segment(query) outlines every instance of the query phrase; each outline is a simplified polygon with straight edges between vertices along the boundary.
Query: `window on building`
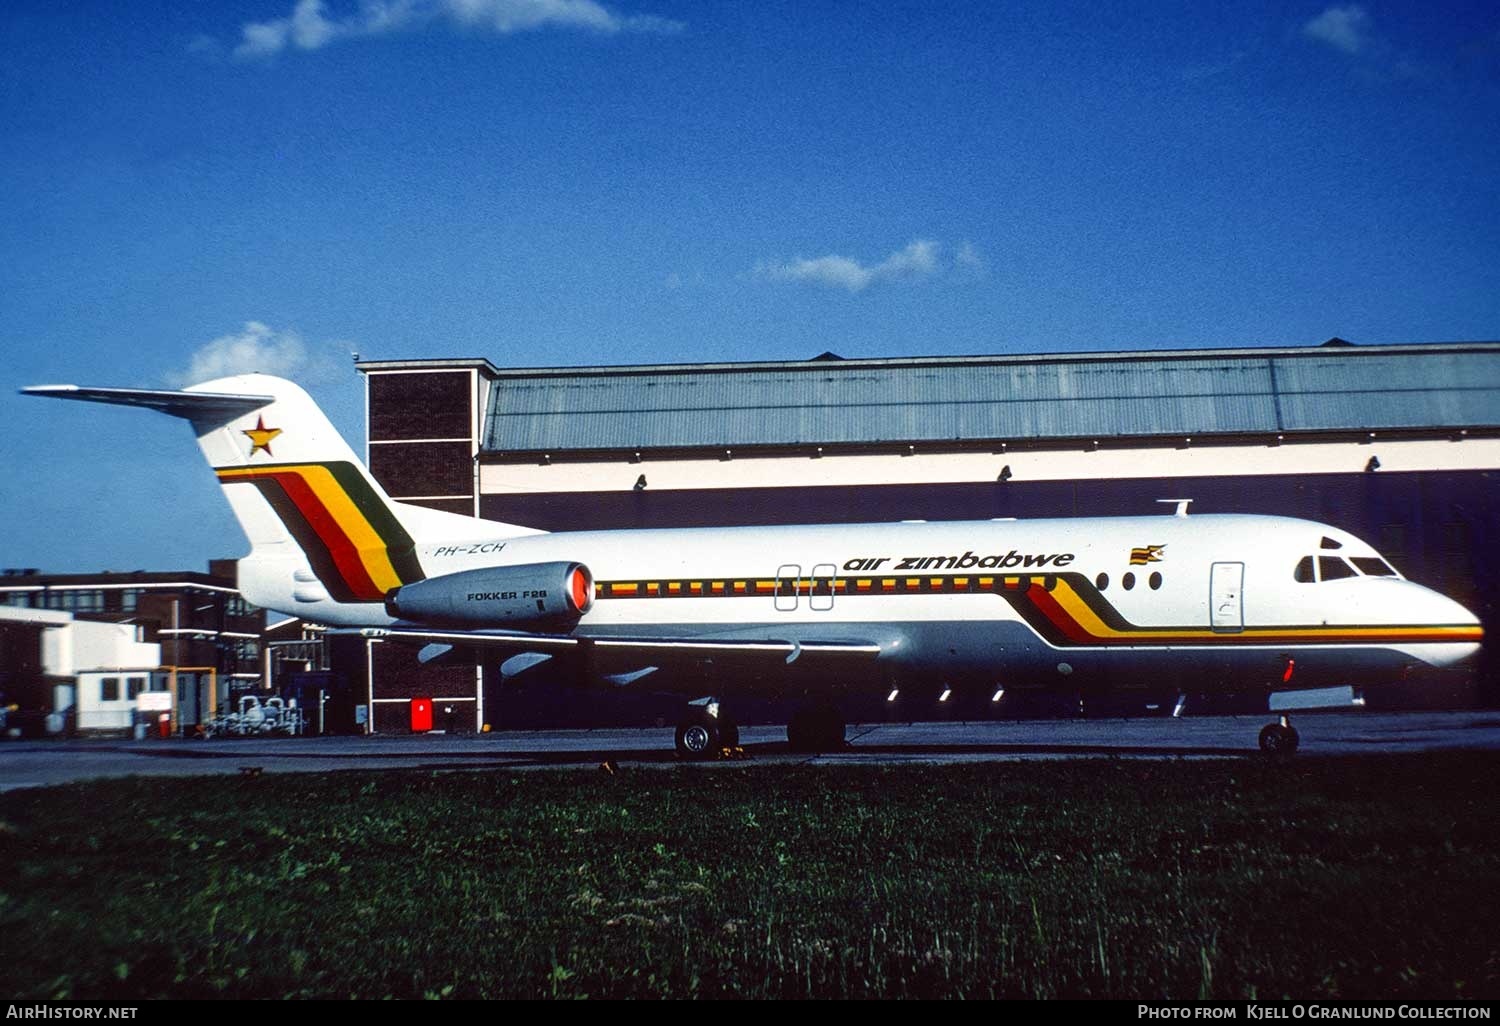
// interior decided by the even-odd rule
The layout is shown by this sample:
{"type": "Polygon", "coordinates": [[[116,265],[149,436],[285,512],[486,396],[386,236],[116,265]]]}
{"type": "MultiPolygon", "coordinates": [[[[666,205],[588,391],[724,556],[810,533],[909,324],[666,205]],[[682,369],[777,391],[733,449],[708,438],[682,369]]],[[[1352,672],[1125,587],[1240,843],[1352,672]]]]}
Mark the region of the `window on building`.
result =
{"type": "Polygon", "coordinates": [[[50,593],[49,608],[81,613],[95,613],[104,611],[104,602],[103,591],[96,589],[86,589],[69,588],[55,590],[50,593]]]}
{"type": "Polygon", "coordinates": [[[120,677],[103,677],[100,682],[100,693],[101,701],[108,702],[119,701],[121,696],[120,677]]]}
{"type": "Polygon", "coordinates": [[[148,677],[143,676],[133,676],[127,679],[127,695],[133,701],[138,695],[147,690],[148,677]]]}
{"type": "Polygon", "coordinates": [[[244,600],[242,596],[236,594],[229,598],[226,605],[226,614],[232,617],[246,617],[254,615],[257,608],[244,600]]]}

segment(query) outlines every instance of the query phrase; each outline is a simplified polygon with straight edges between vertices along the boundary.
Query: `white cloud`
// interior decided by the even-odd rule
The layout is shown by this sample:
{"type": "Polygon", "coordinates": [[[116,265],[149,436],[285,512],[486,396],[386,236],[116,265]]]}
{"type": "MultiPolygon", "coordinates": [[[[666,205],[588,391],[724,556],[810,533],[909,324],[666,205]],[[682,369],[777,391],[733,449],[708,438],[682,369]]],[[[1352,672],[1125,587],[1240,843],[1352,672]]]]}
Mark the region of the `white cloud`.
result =
{"type": "Polygon", "coordinates": [[[938,258],[939,244],[931,240],[915,240],[906,247],[889,255],[885,260],[873,265],[865,265],[854,259],[839,255],[830,255],[813,258],[798,258],[782,263],[761,263],[756,269],[757,274],[774,280],[803,282],[859,292],[877,283],[930,277],[944,270],[938,258]]]}
{"type": "Polygon", "coordinates": [[[250,321],[239,333],[221,336],[202,345],[193,354],[186,370],[166,375],[168,382],[176,388],[231,375],[257,372],[295,378],[303,382],[327,380],[335,374],[344,347],[332,342],[310,348],[295,331],[277,331],[260,322],[250,321]]]}
{"type": "Polygon", "coordinates": [[[685,27],[681,22],[649,15],[619,14],[595,0],[361,0],[357,11],[343,16],[331,15],[323,0],[298,0],[288,16],[259,22],[248,22],[241,26],[241,40],[234,50],[235,57],[252,59],[270,57],[287,49],[316,50],[342,39],[365,38],[442,23],[463,29],[492,32],[499,35],[550,28],[583,30],[606,34],[633,32],[668,34],[679,32],[685,27]]]}
{"type": "Polygon", "coordinates": [[[1372,18],[1360,4],[1349,4],[1342,6],[1331,6],[1304,24],[1302,30],[1305,36],[1328,45],[1349,54],[1358,54],[1369,50],[1374,42],[1372,18]]]}

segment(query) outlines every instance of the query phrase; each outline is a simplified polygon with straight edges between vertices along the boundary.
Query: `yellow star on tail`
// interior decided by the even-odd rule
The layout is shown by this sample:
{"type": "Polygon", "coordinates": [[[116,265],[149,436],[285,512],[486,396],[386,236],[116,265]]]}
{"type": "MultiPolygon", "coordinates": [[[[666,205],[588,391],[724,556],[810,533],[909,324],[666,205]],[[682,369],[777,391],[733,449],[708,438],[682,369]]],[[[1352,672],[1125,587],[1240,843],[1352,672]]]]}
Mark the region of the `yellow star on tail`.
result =
{"type": "Polygon", "coordinates": [[[253,456],[256,452],[264,450],[268,455],[273,455],[270,445],[277,436],[282,433],[282,429],[268,428],[264,425],[263,417],[258,416],[256,427],[242,431],[252,442],[252,448],[249,455],[253,456]]]}

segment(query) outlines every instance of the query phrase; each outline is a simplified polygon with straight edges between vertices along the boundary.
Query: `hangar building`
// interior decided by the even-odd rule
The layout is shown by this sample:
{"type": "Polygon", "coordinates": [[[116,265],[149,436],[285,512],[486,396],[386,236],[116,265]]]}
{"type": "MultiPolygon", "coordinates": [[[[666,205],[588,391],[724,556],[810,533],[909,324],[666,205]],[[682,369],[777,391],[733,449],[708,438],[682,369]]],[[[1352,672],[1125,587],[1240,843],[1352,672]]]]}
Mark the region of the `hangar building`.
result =
{"type": "MultiPolygon", "coordinates": [[[[393,499],[550,530],[1169,513],[1160,500],[1191,498],[1193,512],[1253,512],[1303,517],[1338,525],[1372,542],[1408,577],[1442,591],[1477,611],[1494,638],[1500,628],[1500,342],[1358,346],[1336,339],[1313,347],[846,360],[829,353],[808,361],[561,368],[500,368],[484,358],[365,362],[369,467],[393,499]]],[[[400,730],[412,695],[434,696],[441,723],[454,731],[535,714],[536,703],[495,714],[500,676],[494,666],[416,668],[409,656],[374,649],[365,652],[371,730],[400,730]]],[[[1495,702],[1496,646],[1490,645],[1481,664],[1403,701],[1413,704],[1495,702]]],[[[591,701],[594,720],[609,707],[591,701]]]]}

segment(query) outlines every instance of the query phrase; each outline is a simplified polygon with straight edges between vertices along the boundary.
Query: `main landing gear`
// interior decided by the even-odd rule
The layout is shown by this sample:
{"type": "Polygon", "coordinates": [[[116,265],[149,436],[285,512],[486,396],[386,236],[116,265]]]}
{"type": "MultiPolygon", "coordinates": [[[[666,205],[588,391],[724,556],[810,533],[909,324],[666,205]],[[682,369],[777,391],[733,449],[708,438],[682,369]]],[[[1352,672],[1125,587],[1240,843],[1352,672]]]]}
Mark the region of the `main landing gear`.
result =
{"type": "Polygon", "coordinates": [[[700,761],[718,758],[724,750],[739,747],[739,731],[737,723],[722,711],[717,701],[711,700],[705,703],[689,705],[677,727],[675,738],[676,751],[681,758],[700,761]]]}
{"type": "Polygon", "coordinates": [[[1291,725],[1289,716],[1283,715],[1278,722],[1266,725],[1261,731],[1259,737],[1259,746],[1263,753],[1275,756],[1290,756],[1296,752],[1300,739],[1297,731],[1291,725]]]}
{"type": "Polygon", "coordinates": [[[793,752],[810,753],[820,753],[841,750],[845,744],[846,723],[837,708],[828,703],[818,703],[798,710],[792,717],[787,728],[789,746],[793,752]]]}
{"type": "MultiPolygon", "coordinates": [[[[725,712],[715,699],[697,701],[687,706],[676,730],[675,740],[676,750],[680,758],[695,761],[716,759],[739,745],[739,729],[737,723],[725,712]]],[[[818,703],[800,708],[792,717],[786,730],[791,751],[802,753],[823,753],[841,750],[845,745],[846,723],[841,713],[831,703],[818,703]]]]}

